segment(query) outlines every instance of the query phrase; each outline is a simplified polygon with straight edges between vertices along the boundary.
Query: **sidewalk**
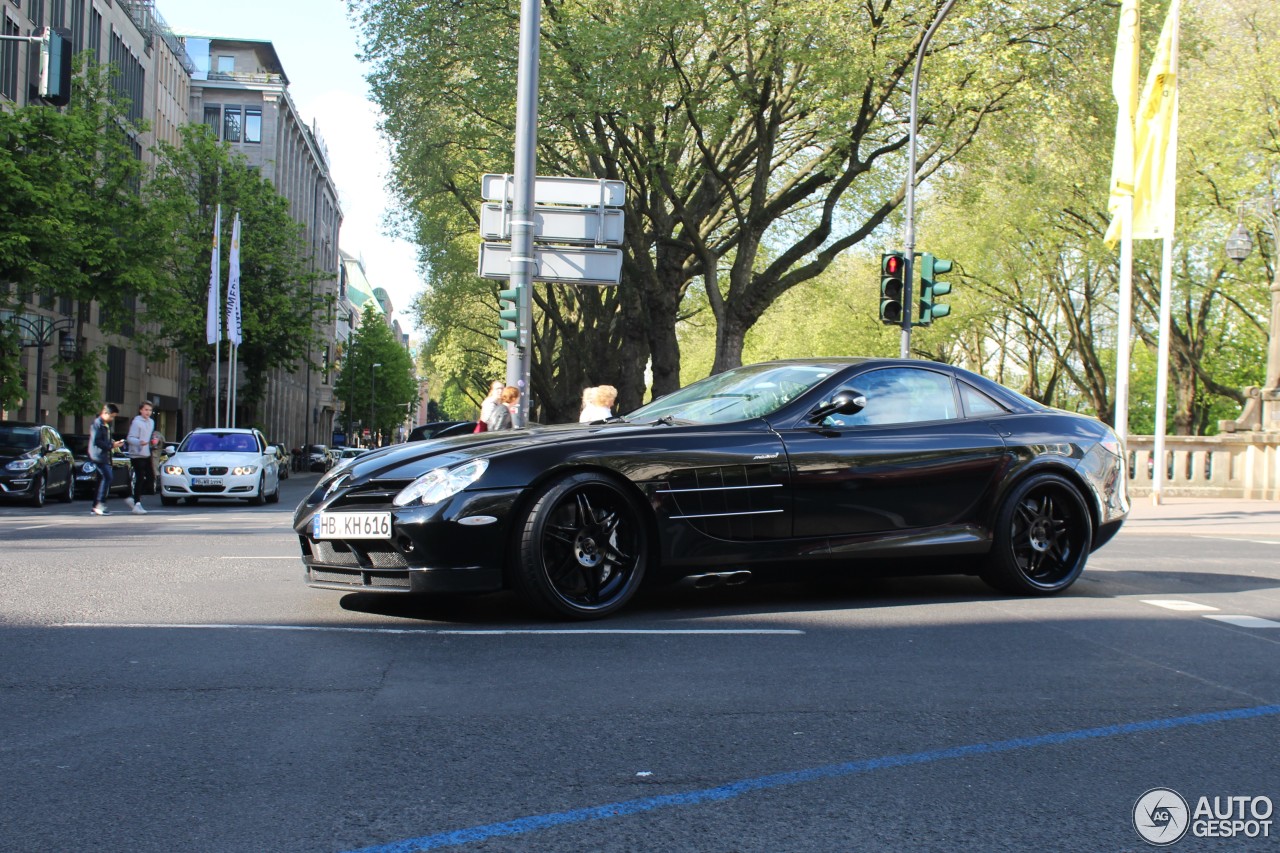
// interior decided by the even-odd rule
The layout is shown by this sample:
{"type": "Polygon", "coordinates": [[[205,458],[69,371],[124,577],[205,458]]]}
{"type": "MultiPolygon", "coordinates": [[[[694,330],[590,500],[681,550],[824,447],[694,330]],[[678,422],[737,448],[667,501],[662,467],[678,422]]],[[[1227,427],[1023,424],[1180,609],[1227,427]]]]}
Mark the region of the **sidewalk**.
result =
{"type": "Polygon", "coordinates": [[[1280,544],[1280,501],[1245,500],[1206,498],[1164,498],[1160,506],[1153,505],[1150,497],[1131,498],[1132,508],[1128,519],[1122,529],[1122,533],[1158,534],[1165,531],[1206,535],[1239,536],[1259,536],[1273,539],[1280,544]]]}

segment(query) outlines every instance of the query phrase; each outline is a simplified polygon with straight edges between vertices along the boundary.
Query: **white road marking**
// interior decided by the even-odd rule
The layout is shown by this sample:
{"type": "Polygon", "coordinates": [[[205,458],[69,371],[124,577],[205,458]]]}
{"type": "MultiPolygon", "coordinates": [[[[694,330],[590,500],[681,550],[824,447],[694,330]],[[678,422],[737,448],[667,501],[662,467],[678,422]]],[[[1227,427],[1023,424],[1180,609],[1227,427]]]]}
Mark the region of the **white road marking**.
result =
{"type": "Polygon", "coordinates": [[[1245,628],[1280,628],[1280,622],[1247,615],[1207,615],[1202,618],[1209,619],[1245,628]]]}
{"type": "Polygon", "coordinates": [[[586,634],[609,635],[804,635],[806,631],[795,629],[539,629],[460,629],[390,628],[286,625],[171,623],[62,623],[60,627],[79,628],[172,629],[215,629],[219,630],[238,629],[278,631],[359,633],[502,636],[500,635],[581,635],[586,634]]]}
{"type": "Polygon", "coordinates": [[[219,559],[230,560],[296,560],[301,561],[301,555],[275,556],[232,556],[222,555],[219,559]]]}
{"type": "Polygon", "coordinates": [[[1214,611],[1219,610],[1219,608],[1184,600],[1140,600],[1144,603],[1171,610],[1178,611],[1214,611]]]}
{"type": "Polygon", "coordinates": [[[1276,545],[1280,545],[1280,540],[1269,540],[1251,539],[1239,537],[1214,536],[1208,535],[1195,535],[1194,538],[1198,538],[1238,542],[1248,542],[1256,544],[1276,545]]]}
{"type": "Polygon", "coordinates": [[[40,529],[49,527],[58,526],[58,525],[50,523],[51,524],[45,524],[29,526],[19,527],[13,528],[19,531],[40,529]]]}

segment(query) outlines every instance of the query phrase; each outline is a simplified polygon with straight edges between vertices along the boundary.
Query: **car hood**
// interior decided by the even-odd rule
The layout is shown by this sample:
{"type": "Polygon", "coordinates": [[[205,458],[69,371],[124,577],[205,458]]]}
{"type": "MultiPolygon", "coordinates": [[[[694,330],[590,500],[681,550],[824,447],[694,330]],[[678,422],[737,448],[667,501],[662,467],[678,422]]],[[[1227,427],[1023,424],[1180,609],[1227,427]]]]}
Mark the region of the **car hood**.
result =
{"type": "Polygon", "coordinates": [[[195,452],[193,453],[178,453],[168,459],[167,464],[179,465],[183,467],[198,466],[225,465],[232,466],[259,463],[261,456],[256,453],[224,452],[195,452]]]}
{"type": "Polygon", "coordinates": [[[672,431],[672,426],[616,422],[596,425],[568,424],[550,425],[455,436],[399,444],[372,451],[335,470],[350,478],[352,485],[376,479],[412,480],[435,468],[458,464],[474,458],[497,456],[535,446],[574,444],[590,444],[609,438],[672,431]]]}

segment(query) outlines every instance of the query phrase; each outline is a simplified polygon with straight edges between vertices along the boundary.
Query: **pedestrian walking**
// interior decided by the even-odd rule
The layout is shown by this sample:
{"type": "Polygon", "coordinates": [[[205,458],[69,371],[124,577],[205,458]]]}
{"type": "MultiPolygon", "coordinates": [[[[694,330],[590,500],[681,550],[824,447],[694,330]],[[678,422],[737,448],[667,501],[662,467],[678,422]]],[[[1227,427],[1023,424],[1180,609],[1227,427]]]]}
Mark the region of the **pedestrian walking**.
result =
{"type": "Polygon", "coordinates": [[[151,402],[145,400],[138,406],[138,413],[131,422],[126,440],[127,450],[133,472],[133,490],[131,495],[124,500],[134,514],[146,514],[147,510],[142,506],[142,495],[154,493],[154,483],[152,457],[152,439],[156,428],[152,418],[153,406],[151,402]]]}
{"type": "Polygon", "coordinates": [[[111,403],[107,403],[103,406],[98,417],[92,422],[90,430],[89,453],[90,459],[98,469],[99,477],[98,490],[91,510],[92,514],[104,516],[109,514],[105,504],[113,478],[112,465],[112,455],[115,449],[122,445],[124,441],[112,441],[110,424],[118,412],[118,407],[111,403]]]}
{"type": "Polygon", "coordinates": [[[482,422],[486,424],[486,431],[513,429],[516,425],[515,418],[515,412],[518,408],[519,390],[513,386],[506,386],[501,391],[498,401],[491,409],[488,419],[482,422]]]}
{"type": "Polygon", "coordinates": [[[618,393],[616,387],[609,385],[603,385],[585,389],[583,396],[583,405],[580,417],[580,423],[589,423],[598,421],[607,420],[613,416],[611,408],[616,400],[618,393]]]}
{"type": "Polygon", "coordinates": [[[473,432],[483,432],[489,429],[488,425],[495,413],[495,409],[500,403],[500,398],[505,386],[501,380],[495,380],[491,383],[489,392],[482,402],[480,412],[480,417],[473,432]]]}

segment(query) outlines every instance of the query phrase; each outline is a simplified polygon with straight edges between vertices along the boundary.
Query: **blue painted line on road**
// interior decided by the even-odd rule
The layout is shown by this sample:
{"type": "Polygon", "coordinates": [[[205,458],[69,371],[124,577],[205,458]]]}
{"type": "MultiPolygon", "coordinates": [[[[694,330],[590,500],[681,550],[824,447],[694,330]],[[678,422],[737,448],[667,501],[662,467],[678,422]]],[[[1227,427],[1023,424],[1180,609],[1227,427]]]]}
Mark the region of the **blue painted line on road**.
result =
{"type": "Polygon", "coordinates": [[[449,831],[355,850],[349,853],[416,853],[507,836],[521,835],[557,826],[616,818],[660,809],[729,800],[753,792],[871,772],[878,770],[1104,738],[1216,723],[1280,715],[1280,704],[1255,707],[1114,725],[868,759],[758,777],[704,789],[625,801],[449,831]]]}

